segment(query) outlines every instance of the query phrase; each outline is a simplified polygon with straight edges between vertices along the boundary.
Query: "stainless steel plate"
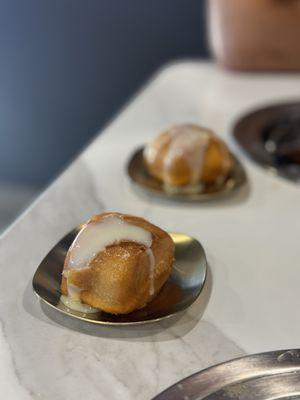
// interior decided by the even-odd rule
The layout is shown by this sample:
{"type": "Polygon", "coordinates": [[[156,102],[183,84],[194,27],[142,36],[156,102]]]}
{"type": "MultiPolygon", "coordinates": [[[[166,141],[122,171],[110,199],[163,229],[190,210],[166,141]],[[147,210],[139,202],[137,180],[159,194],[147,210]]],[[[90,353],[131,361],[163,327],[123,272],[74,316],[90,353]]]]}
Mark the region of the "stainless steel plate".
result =
{"type": "Polygon", "coordinates": [[[62,239],[48,254],[40,264],[33,278],[33,288],[36,294],[47,304],[62,313],[75,318],[97,324],[108,325],[127,325],[148,323],[158,321],[176,314],[190,306],[198,297],[204,285],[207,267],[205,254],[202,246],[197,240],[187,235],[178,233],[170,233],[175,245],[175,262],[173,267],[171,276],[155,299],[144,308],[126,315],[114,315],[99,311],[93,314],[85,314],[67,308],[60,300],[61,293],[60,286],[64,260],[68,249],[73,241],[80,228],[78,227],[62,239]]]}
{"type": "Polygon", "coordinates": [[[233,132],[235,139],[250,158],[260,165],[283,177],[296,182],[300,182],[300,103],[295,103],[277,104],[255,110],[244,116],[236,122],[233,132]]]}
{"type": "Polygon", "coordinates": [[[143,158],[143,148],[139,148],[132,156],[128,164],[127,170],[132,182],[136,188],[152,195],[159,196],[157,197],[182,201],[197,202],[215,200],[231,194],[244,185],[246,181],[246,174],[242,165],[234,155],[232,155],[234,162],[234,166],[230,175],[222,186],[216,185],[205,186],[205,190],[191,193],[177,193],[166,191],[162,182],[149,175],[144,165],[143,158]]]}
{"type": "Polygon", "coordinates": [[[193,375],[177,383],[153,399],[154,400],[200,400],[204,399],[209,400],[251,400],[300,399],[300,349],[288,350],[276,351],[239,358],[207,369],[193,375]]]}

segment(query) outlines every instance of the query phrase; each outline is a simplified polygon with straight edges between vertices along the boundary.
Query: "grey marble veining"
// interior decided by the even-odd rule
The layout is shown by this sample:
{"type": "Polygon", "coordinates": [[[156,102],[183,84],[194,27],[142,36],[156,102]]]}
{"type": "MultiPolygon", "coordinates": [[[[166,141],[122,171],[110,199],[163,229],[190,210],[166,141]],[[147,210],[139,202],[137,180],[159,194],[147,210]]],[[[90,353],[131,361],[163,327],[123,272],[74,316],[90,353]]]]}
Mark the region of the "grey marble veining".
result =
{"type": "Polygon", "coordinates": [[[293,330],[275,329],[291,322],[292,317],[288,312],[288,303],[299,304],[296,266],[292,261],[300,255],[297,244],[300,228],[291,211],[284,211],[284,219],[280,210],[299,210],[300,199],[299,188],[270,176],[244,159],[250,181],[250,191],[219,203],[196,205],[160,202],[148,196],[140,197],[134,192],[126,175],[126,164],[133,149],[149,140],[163,128],[174,122],[201,122],[213,128],[233,147],[228,131],[236,115],[259,102],[270,101],[275,95],[283,98],[299,91],[298,79],[290,77],[231,76],[206,63],[182,63],[163,70],[150,85],[135,98],[123,112],[37,200],[0,239],[0,397],[12,399],[55,399],[59,400],[104,399],[149,399],[170,385],[194,372],[214,364],[249,352],[267,350],[276,347],[293,347],[300,331],[300,325],[295,322],[293,330]],[[198,300],[187,311],[176,317],[160,323],[131,328],[97,327],[67,318],[39,302],[32,292],[31,279],[39,263],[56,242],[77,224],[87,219],[92,215],[107,210],[126,212],[142,216],[168,230],[183,231],[196,237],[203,243],[209,262],[209,273],[205,288],[198,300]],[[293,233],[286,244],[284,231],[292,223],[293,233]],[[285,271],[279,268],[285,259],[285,271]],[[279,284],[282,295],[278,299],[279,284]],[[278,223],[282,230],[276,229],[278,223]]]}
{"type": "Polygon", "coordinates": [[[4,277],[0,282],[0,313],[2,346],[7,358],[6,364],[8,380],[0,390],[5,394],[12,390],[12,395],[16,398],[51,399],[82,399],[85,395],[90,399],[136,399],[148,399],[178,379],[202,368],[242,353],[241,349],[224,336],[221,332],[210,323],[201,320],[201,329],[194,330],[200,319],[196,305],[187,312],[170,323],[130,329],[122,329],[88,326],[74,326],[74,321],[62,317],[46,306],[42,306],[32,292],[31,280],[38,263],[57,241],[68,231],[91,215],[107,210],[95,189],[95,181],[98,177],[92,177],[83,160],[77,160],[33,205],[11,228],[1,239],[1,248],[6,250],[0,254],[4,277]]]}

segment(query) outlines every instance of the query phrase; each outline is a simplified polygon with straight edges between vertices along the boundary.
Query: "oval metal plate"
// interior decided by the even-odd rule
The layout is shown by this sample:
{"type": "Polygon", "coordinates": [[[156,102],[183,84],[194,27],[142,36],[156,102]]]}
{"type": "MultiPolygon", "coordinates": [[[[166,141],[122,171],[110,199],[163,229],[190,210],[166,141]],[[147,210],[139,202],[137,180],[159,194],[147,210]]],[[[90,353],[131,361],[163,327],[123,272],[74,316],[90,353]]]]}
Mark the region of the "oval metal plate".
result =
{"type": "Polygon", "coordinates": [[[180,201],[197,202],[215,200],[234,193],[238,189],[242,187],[246,182],[246,174],[242,165],[236,157],[232,155],[234,162],[233,170],[230,175],[222,186],[214,185],[207,186],[203,191],[192,193],[171,193],[165,190],[163,183],[151,176],[147,171],[144,165],[143,158],[143,148],[138,148],[130,159],[127,167],[127,171],[130,178],[136,189],[141,190],[151,195],[154,195],[162,198],[180,201]]]}
{"type": "Polygon", "coordinates": [[[300,349],[292,349],[263,353],[240,358],[220,364],[197,373],[177,383],[157,396],[152,400],[200,400],[204,399],[209,400],[251,400],[300,399],[300,349]]]}
{"type": "Polygon", "coordinates": [[[85,321],[96,324],[109,325],[126,325],[141,324],[159,321],[181,312],[192,304],[200,294],[205,282],[207,265],[205,253],[200,243],[194,238],[184,234],[176,233],[170,233],[175,245],[175,260],[170,278],[166,283],[155,299],[144,308],[125,315],[114,315],[99,311],[99,312],[91,314],[86,314],[69,309],[60,301],[61,291],[60,292],[61,275],[66,254],[69,248],[80,228],[78,227],[62,239],[48,254],[40,264],[33,278],[33,289],[40,299],[58,311],[69,316],[85,321]]]}

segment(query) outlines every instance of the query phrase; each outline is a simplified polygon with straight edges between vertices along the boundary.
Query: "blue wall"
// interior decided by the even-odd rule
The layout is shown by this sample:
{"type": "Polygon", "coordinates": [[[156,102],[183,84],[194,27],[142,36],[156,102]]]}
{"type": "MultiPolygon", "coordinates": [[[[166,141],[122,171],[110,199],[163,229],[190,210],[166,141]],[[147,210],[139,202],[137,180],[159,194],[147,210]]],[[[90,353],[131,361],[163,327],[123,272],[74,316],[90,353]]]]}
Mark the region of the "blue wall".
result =
{"type": "Polygon", "coordinates": [[[0,179],[37,185],[45,185],[64,166],[142,83],[160,65],[174,58],[207,55],[203,12],[204,0],[164,0],[160,1],[128,0],[1,0],[0,8],[0,179]]]}

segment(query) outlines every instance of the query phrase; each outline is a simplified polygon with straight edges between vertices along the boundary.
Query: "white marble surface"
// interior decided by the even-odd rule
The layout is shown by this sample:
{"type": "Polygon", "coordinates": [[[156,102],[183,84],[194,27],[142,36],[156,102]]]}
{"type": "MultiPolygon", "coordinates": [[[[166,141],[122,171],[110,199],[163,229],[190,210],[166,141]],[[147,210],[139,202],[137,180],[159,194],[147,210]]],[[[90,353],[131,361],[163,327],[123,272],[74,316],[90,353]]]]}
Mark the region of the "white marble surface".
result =
{"type": "Polygon", "coordinates": [[[284,348],[299,347],[300,327],[297,311],[300,305],[299,287],[300,275],[300,188],[279,178],[272,176],[246,159],[233,142],[230,134],[233,121],[242,113],[266,103],[295,99],[300,93],[300,75],[235,74],[222,71],[212,64],[197,62],[181,62],[169,66],[160,71],[155,78],[58,179],[5,234],[0,240],[0,399],[38,399],[75,400],[83,399],[148,399],[179,379],[207,366],[245,353],[284,348]],[[195,236],[202,242],[207,252],[210,269],[206,287],[199,299],[187,312],[168,322],[141,327],[127,328],[94,328],[68,320],[40,305],[32,292],[31,280],[38,263],[57,241],[73,227],[93,214],[104,210],[114,210],[143,216],[169,230],[180,230],[195,236]],[[159,202],[149,197],[139,197],[132,190],[125,173],[126,162],[133,149],[149,140],[161,130],[176,122],[197,122],[215,129],[238,155],[246,167],[250,183],[250,191],[220,202],[192,205],[159,202]]]}

